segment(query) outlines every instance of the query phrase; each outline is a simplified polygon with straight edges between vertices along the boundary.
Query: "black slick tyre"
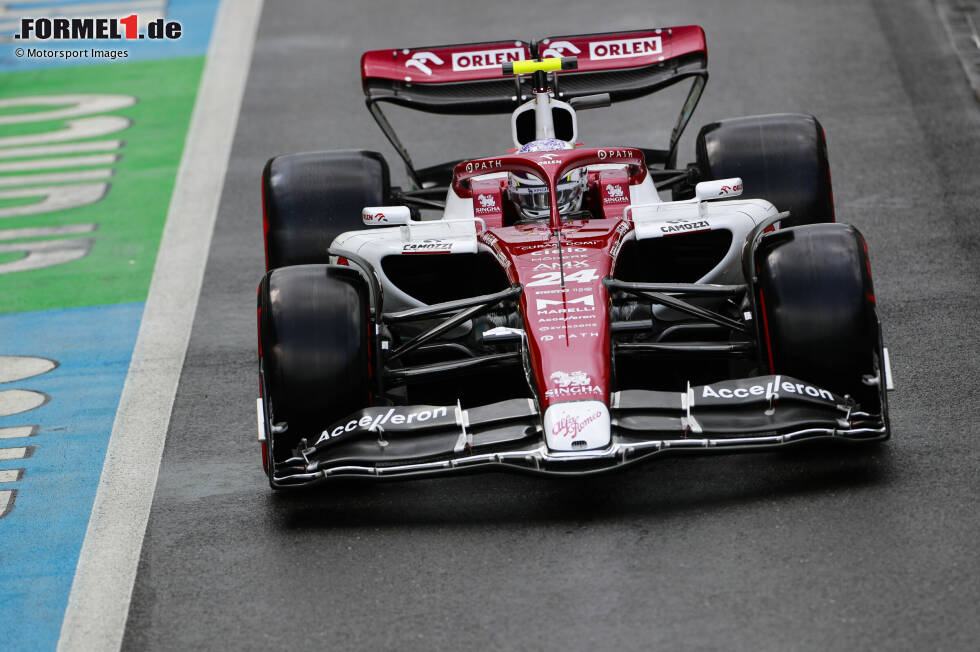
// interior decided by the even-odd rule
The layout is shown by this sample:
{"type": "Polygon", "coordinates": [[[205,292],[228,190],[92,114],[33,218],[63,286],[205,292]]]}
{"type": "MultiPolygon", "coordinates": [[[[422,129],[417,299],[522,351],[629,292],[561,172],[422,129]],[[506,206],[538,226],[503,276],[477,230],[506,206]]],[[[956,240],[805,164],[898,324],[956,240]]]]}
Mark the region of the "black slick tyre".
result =
{"type": "Polygon", "coordinates": [[[784,229],[763,236],[754,252],[757,280],[754,289],[763,360],[773,373],[786,375],[810,382],[840,394],[853,396],[865,410],[880,410],[878,387],[864,382],[879,373],[880,332],[865,240],[856,228],[843,224],[816,224],[784,229]]]}
{"type": "Polygon", "coordinates": [[[262,175],[263,224],[267,270],[292,265],[330,262],[327,251],[334,239],[343,232],[364,228],[360,211],[366,206],[385,205],[390,194],[389,169],[380,153],[367,151],[324,151],[277,156],[267,162],[262,175]]]}
{"type": "Polygon", "coordinates": [[[357,271],[348,267],[333,265],[301,265],[269,271],[260,283],[258,295],[260,368],[263,380],[266,412],[273,424],[286,425],[284,433],[266,433],[270,440],[270,456],[276,463],[291,457],[301,438],[312,444],[321,431],[335,421],[369,404],[369,295],[366,283],[357,271]]]}
{"type": "Polygon", "coordinates": [[[723,120],[706,125],[700,131],[696,140],[696,159],[701,178],[705,180],[740,177],[744,186],[743,198],[760,198],[768,200],[780,211],[790,211],[790,217],[782,223],[784,227],[835,221],[835,216],[826,142],[823,128],[814,116],[798,114],[774,114],[723,120]]]}

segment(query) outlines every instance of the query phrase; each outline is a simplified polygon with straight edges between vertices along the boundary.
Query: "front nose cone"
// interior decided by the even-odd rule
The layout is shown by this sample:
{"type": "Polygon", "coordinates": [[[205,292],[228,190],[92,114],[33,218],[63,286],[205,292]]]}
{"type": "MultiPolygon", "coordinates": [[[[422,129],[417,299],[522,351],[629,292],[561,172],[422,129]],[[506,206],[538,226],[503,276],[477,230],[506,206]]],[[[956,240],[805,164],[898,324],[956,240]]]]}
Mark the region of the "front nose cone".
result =
{"type": "Polygon", "coordinates": [[[544,426],[547,446],[553,451],[573,451],[603,448],[609,445],[611,436],[610,431],[610,416],[607,406],[601,401],[590,400],[555,403],[547,408],[544,415],[544,426]]]}

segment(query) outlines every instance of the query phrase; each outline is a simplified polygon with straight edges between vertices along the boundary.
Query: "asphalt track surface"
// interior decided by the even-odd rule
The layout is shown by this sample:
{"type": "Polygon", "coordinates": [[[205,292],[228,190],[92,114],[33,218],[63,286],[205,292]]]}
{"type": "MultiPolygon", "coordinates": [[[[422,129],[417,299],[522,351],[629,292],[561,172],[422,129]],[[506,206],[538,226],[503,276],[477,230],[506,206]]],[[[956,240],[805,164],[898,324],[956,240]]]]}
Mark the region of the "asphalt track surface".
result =
{"type": "MultiPolygon", "coordinates": [[[[187,358],[175,403],[127,626],[124,649],[341,649],[370,647],[416,649],[974,649],[980,637],[978,396],[980,392],[977,198],[980,194],[980,111],[929,0],[810,2],[703,0],[697,2],[469,3],[415,1],[347,4],[266,1],[187,358]],[[272,495],[260,470],[254,428],[256,385],[254,295],[263,268],[258,177],[267,157],[284,152],[353,147],[382,150],[403,180],[393,152],[363,109],[357,62],[364,49],[554,35],[689,23],[703,24],[708,34],[711,79],[684,145],[689,160],[697,127],[715,118],[786,111],[815,113],[828,133],[838,219],[858,225],[869,241],[879,306],[898,387],[891,395],[892,441],[878,447],[811,447],[778,454],[664,460],[618,474],[577,482],[498,474],[394,484],[329,486],[321,491],[272,495]]],[[[508,148],[506,116],[473,119],[467,124],[421,115],[448,135],[415,148],[423,165],[458,154],[486,155],[508,148]],[[476,146],[442,150],[445,141],[476,146]]],[[[582,137],[593,144],[655,144],[645,129],[667,125],[658,110],[612,121],[595,110],[583,118],[582,137]]]]}

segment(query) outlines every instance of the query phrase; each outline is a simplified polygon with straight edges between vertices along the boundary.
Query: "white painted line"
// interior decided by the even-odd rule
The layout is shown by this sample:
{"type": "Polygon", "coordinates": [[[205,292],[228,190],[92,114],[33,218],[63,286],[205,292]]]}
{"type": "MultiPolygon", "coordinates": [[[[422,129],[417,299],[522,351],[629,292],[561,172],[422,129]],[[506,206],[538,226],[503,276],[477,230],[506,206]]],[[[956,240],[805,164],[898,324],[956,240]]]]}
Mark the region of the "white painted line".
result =
{"type": "Polygon", "coordinates": [[[0,149],[0,159],[34,157],[61,154],[68,154],[119,149],[122,145],[122,140],[106,140],[100,141],[29,147],[0,149]]]}
{"type": "Polygon", "coordinates": [[[5,461],[22,459],[30,457],[30,447],[15,447],[13,448],[0,448],[0,461],[5,461]]]}
{"type": "Polygon", "coordinates": [[[89,650],[114,651],[120,648],[173,403],[191,331],[250,61],[262,0],[225,0],[220,6],[205,67],[134,352],[113,427],[105,461],[62,627],[57,650],[89,650]]]}
{"type": "MultiPolygon", "coordinates": [[[[78,224],[41,227],[30,227],[11,229],[0,229],[0,240],[8,240],[54,236],[65,235],[75,235],[89,233],[96,230],[98,224],[92,223],[78,224]]],[[[0,378],[2,378],[3,371],[0,369],[0,378]]]]}
{"type": "Polygon", "coordinates": [[[30,426],[17,426],[0,428],[0,439],[23,438],[37,435],[38,427],[39,426],[34,425],[30,426]]]}
{"type": "MultiPolygon", "coordinates": [[[[49,372],[58,365],[55,361],[45,358],[29,356],[0,356],[0,383],[7,383],[26,379],[49,372]]],[[[6,231],[0,231],[0,237],[4,233],[19,231],[11,229],[6,231]]]]}
{"type": "Polygon", "coordinates": [[[137,99],[126,95],[96,94],[70,94],[56,95],[44,94],[30,97],[21,97],[0,99],[0,108],[31,106],[45,106],[56,107],[47,111],[43,111],[0,115],[0,125],[18,124],[59,119],[67,119],[94,113],[106,113],[131,106],[137,99]]]}
{"type": "Polygon", "coordinates": [[[0,178],[0,186],[19,186],[41,184],[83,181],[110,178],[114,172],[110,168],[62,173],[51,173],[28,175],[4,176],[0,178]]]}
{"type": "Polygon", "coordinates": [[[0,470],[0,483],[15,482],[20,481],[23,475],[24,469],[13,469],[11,470],[0,470]]]}
{"type": "Polygon", "coordinates": [[[0,172],[17,172],[66,168],[111,165],[119,158],[117,154],[95,154],[94,155],[33,159],[3,163],[0,163],[0,172]]]}
{"type": "Polygon", "coordinates": [[[34,145],[108,135],[128,128],[131,123],[129,119],[117,116],[92,116],[81,119],[65,121],[65,129],[15,136],[7,136],[0,138],[0,147],[8,147],[30,145],[34,145]]]}
{"type": "Polygon", "coordinates": [[[12,510],[17,491],[15,490],[4,490],[0,492],[0,520],[4,517],[12,510]]]}
{"type": "Polygon", "coordinates": [[[893,390],[895,389],[890,360],[890,355],[887,347],[883,347],[885,372],[886,390],[893,390]]]}
{"type": "Polygon", "coordinates": [[[28,390],[12,389],[0,391],[0,416],[8,416],[32,410],[45,404],[50,398],[44,393],[28,390]]]}

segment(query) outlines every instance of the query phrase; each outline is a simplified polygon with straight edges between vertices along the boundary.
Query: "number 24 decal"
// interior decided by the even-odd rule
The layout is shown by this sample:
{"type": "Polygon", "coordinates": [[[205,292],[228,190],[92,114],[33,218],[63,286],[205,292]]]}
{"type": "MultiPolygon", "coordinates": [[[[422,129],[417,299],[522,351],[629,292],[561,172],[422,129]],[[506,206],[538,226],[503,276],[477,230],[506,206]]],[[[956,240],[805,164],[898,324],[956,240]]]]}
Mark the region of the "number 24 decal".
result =
{"type": "MultiPolygon", "coordinates": [[[[545,272],[533,275],[531,278],[536,279],[526,284],[527,287],[555,285],[559,285],[561,281],[561,272],[554,271],[552,272],[545,272]]],[[[588,283],[598,279],[595,269],[584,269],[564,275],[566,283],[588,283]]]]}

